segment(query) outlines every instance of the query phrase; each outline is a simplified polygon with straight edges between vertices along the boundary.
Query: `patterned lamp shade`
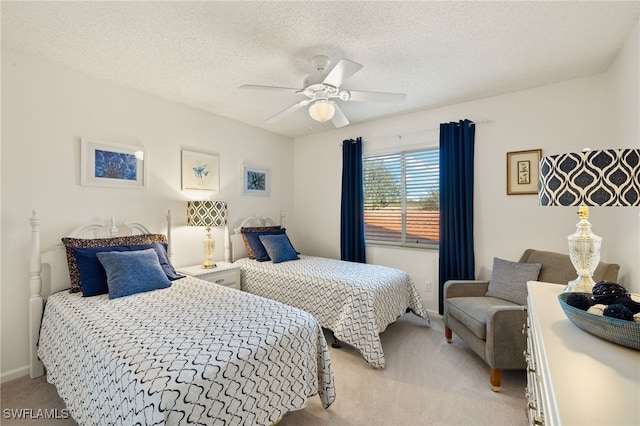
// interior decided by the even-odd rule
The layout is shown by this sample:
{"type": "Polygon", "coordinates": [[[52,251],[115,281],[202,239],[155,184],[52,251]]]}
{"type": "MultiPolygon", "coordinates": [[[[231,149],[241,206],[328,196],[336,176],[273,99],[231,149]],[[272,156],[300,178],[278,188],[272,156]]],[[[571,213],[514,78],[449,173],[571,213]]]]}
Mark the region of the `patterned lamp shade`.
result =
{"type": "Polygon", "coordinates": [[[640,206],[640,149],[609,149],[593,151],[587,150],[581,153],[570,153],[544,157],[540,162],[539,185],[539,203],[543,206],[579,206],[579,220],[574,234],[568,236],[569,255],[578,275],[576,279],[569,282],[565,291],[591,292],[595,283],[592,277],[600,259],[601,237],[593,233],[589,221],[589,206],[640,206]]]}
{"type": "Polygon", "coordinates": [[[539,195],[539,204],[543,206],[640,206],[640,149],[608,149],[556,155],[544,157],[540,162],[539,195]]]}
{"type": "Polygon", "coordinates": [[[199,226],[212,227],[225,226],[227,223],[227,203],[220,201],[189,201],[187,209],[187,226],[199,226]]]}

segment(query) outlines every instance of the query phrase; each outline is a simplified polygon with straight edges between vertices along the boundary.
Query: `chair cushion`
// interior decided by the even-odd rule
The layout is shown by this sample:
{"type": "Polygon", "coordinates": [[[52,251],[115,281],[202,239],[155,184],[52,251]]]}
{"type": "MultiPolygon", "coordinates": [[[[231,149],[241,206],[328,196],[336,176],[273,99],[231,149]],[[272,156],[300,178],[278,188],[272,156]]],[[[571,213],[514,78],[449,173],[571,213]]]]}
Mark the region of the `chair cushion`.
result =
{"type": "Polygon", "coordinates": [[[517,304],[499,298],[479,296],[481,297],[455,297],[446,300],[447,304],[447,313],[465,326],[480,339],[486,340],[486,334],[487,314],[490,308],[497,306],[517,306],[517,304]]]}
{"type": "Polygon", "coordinates": [[[512,262],[495,257],[494,260],[492,274],[486,295],[487,296],[499,298],[521,305],[525,305],[527,296],[527,281],[533,280],[537,280],[542,266],[540,263],[526,263],[512,262]]]}

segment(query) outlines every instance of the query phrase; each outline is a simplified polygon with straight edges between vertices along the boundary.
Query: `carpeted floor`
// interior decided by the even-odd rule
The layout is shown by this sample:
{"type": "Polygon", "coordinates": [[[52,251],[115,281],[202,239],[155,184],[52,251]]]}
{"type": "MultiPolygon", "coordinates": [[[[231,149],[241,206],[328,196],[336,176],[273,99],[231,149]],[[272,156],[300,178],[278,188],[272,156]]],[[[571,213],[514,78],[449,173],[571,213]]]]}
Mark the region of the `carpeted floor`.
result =
{"type": "MultiPolygon", "coordinates": [[[[328,409],[324,411],[317,396],[310,399],[306,409],[287,414],[277,426],[320,425],[389,426],[436,425],[468,425],[515,426],[527,424],[525,395],[526,376],[524,371],[504,371],[502,375],[502,389],[498,394],[490,390],[488,368],[455,334],[451,345],[444,340],[443,320],[432,317],[431,326],[412,314],[407,314],[390,326],[381,336],[387,367],[381,370],[371,368],[356,350],[346,344],[340,349],[330,348],[336,381],[336,402],[328,409]]],[[[72,419],[45,420],[41,419],[11,419],[10,409],[32,409],[34,418],[38,409],[57,410],[58,417],[65,417],[64,404],[58,396],[54,387],[42,377],[34,380],[23,378],[2,384],[0,389],[2,414],[0,422],[3,426],[20,425],[76,425],[72,419]]]]}

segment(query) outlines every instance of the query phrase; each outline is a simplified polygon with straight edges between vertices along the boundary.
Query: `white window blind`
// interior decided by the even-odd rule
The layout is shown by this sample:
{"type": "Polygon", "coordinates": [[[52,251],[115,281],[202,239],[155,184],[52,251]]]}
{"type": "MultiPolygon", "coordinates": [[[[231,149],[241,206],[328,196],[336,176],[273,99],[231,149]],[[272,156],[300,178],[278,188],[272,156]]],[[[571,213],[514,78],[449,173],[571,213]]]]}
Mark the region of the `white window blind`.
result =
{"type": "Polygon", "coordinates": [[[363,156],[365,236],[367,243],[376,243],[418,247],[435,247],[439,242],[439,149],[429,149],[428,150],[412,151],[363,156]]]}

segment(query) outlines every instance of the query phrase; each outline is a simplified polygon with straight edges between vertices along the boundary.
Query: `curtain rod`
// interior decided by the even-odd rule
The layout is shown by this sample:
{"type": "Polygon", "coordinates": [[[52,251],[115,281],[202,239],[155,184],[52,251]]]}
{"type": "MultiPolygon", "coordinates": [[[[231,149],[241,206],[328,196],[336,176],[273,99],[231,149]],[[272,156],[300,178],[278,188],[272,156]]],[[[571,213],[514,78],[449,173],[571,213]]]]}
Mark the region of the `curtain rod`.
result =
{"type": "MultiPolygon", "coordinates": [[[[396,138],[401,139],[406,136],[411,136],[429,132],[440,130],[439,125],[438,127],[430,128],[425,129],[410,133],[399,134],[395,134],[379,137],[373,138],[363,139],[363,142],[371,141],[396,137],[396,138]]],[[[493,120],[484,119],[476,121],[470,120],[472,124],[485,124],[492,123],[493,120]]]]}

